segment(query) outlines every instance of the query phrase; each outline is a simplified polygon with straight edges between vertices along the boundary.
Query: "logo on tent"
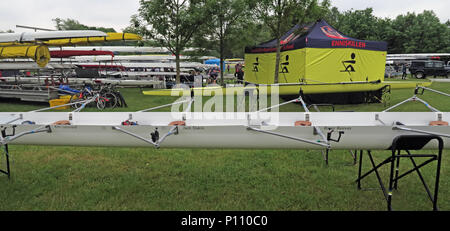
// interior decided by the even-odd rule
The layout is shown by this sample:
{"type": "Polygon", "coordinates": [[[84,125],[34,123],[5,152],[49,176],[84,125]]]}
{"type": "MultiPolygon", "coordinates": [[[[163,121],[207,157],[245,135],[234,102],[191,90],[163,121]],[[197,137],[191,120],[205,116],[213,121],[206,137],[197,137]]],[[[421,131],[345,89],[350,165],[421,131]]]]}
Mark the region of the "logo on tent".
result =
{"type": "Polygon", "coordinates": [[[281,68],[281,72],[278,73],[289,73],[288,68],[287,68],[289,64],[289,55],[286,55],[285,58],[285,62],[281,63],[280,62],[281,68]]]}
{"type": "Polygon", "coordinates": [[[280,41],[280,43],[281,45],[286,44],[291,41],[294,36],[293,32],[292,34],[291,34],[286,38],[285,39],[280,41]]]}
{"type": "Polygon", "coordinates": [[[338,39],[349,39],[345,37],[338,33],[337,31],[332,28],[328,26],[323,26],[321,27],[320,27],[323,33],[327,36],[331,38],[338,39]]]}
{"type": "Polygon", "coordinates": [[[258,72],[259,60],[258,56],[257,58],[256,56],[256,61],[257,62],[253,63],[253,72],[258,72]]]}
{"type": "Polygon", "coordinates": [[[356,65],[356,59],[355,61],[356,56],[355,53],[352,53],[351,56],[351,60],[342,61],[342,63],[345,69],[340,71],[343,72],[348,72],[350,76],[351,72],[355,72],[355,70],[353,66],[355,63],[356,65]]]}

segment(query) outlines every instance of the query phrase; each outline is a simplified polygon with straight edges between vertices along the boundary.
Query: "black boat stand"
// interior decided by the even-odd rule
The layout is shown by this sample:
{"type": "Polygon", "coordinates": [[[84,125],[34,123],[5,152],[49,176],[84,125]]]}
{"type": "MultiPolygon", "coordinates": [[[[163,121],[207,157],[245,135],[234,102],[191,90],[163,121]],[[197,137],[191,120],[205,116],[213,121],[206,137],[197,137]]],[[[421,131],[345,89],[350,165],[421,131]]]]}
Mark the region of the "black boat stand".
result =
{"type": "MultiPolygon", "coordinates": [[[[10,178],[10,168],[9,153],[8,144],[1,144],[0,146],[4,146],[4,150],[6,158],[6,170],[0,169],[0,173],[6,174],[8,177],[9,180],[10,178]]],[[[1,136],[3,139],[7,137],[6,130],[7,129],[1,129],[1,136]]]]}
{"type": "Polygon", "coordinates": [[[361,180],[375,171],[375,173],[387,203],[387,208],[390,212],[392,208],[391,204],[392,200],[392,191],[398,189],[398,181],[405,176],[415,171],[418,175],[433,205],[433,210],[435,211],[439,210],[437,204],[442,153],[443,149],[443,141],[441,137],[434,135],[402,135],[394,138],[392,146],[388,149],[392,151],[392,155],[377,165],[375,164],[370,150],[366,150],[373,168],[369,171],[362,175],[361,173],[362,169],[362,164],[363,150],[360,151],[359,168],[357,181],[357,188],[361,190],[361,180]],[[419,169],[436,160],[437,161],[434,192],[433,196],[419,169]],[[420,150],[433,139],[438,140],[438,154],[411,154],[410,150],[420,150]],[[384,165],[390,163],[389,185],[387,191],[378,171],[378,169],[384,165]],[[400,158],[409,158],[414,166],[415,167],[399,175],[399,170],[400,158]],[[417,158],[428,158],[421,164],[417,165],[414,159],[417,158]],[[400,154],[403,149],[408,154],[400,154]]]}
{"type": "Polygon", "coordinates": [[[44,132],[48,132],[50,133],[52,131],[50,126],[48,125],[27,131],[16,134],[16,125],[12,125],[12,132],[11,134],[7,134],[6,129],[7,131],[8,127],[0,127],[0,147],[4,145],[4,149],[6,157],[6,170],[4,170],[0,169],[0,173],[7,174],[9,180],[11,175],[10,167],[9,154],[8,143],[14,140],[26,135],[39,133],[44,132]]]}
{"type": "Polygon", "coordinates": [[[6,144],[5,143],[4,148],[6,159],[6,170],[0,169],[0,173],[6,174],[8,177],[9,180],[10,178],[10,167],[9,156],[8,145],[6,144]]]}

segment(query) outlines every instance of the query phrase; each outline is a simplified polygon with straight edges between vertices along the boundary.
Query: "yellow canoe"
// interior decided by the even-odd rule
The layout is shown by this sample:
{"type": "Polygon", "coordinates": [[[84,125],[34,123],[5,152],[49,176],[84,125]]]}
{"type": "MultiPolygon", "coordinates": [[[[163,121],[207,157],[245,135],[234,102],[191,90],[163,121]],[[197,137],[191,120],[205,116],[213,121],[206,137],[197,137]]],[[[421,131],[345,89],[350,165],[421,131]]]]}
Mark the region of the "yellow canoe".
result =
{"type": "Polygon", "coordinates": [[[194,95],[212,96],[217,95],[232,95],[243,94],[245,91],[250,92],[257,91],[261,94],[265,94],[270,95],[276,92],[280,95],[295,95],[300,93],[300,88],[304,94],[340,93],[347,92],[356,92],[375,91],[389,85],[391,89],[406,89],[410,88],[412,89],[418,86],[428,87],[433,83],[431,82],[398,81],[385,81],[387,82],[369,83],[352,83],[330,84],[319,84],[297,85],[286,85],[274,86],[269,85],[265,86],[261,85],[257,86],[253,85],[244,86],[224,87],[217,86],[186,89],[181,88],[173,89],[164,89],[143,91],[143,95],[164,96],[174,96],[178,97],[183,96],[189,96],[193,90],[194,95]]]}

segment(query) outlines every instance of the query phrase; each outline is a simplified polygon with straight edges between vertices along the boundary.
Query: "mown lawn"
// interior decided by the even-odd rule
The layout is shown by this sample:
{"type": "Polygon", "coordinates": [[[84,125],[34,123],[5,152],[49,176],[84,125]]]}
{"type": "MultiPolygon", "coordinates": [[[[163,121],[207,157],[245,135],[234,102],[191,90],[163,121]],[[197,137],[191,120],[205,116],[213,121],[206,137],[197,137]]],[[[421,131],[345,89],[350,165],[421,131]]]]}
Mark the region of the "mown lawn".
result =
{"type": "MultiPolygon", "coordinates": [[[[304,150],[196,149],[113,148],[105,147],[32,146],[10,145],[12,177],[9,181],[6,176],[0,174],[0,210],[183,210],[280,210],[383,211],[387,208],[381,190],[358,190],[354,182],[358,172],[357,165],[352,165],[353,160],[348,151],[330,151],[330,165],[326,166],[320,151],[304,150]]],[[[393,209],[398,210],[431,210],[431,204],[423,187],[415,173],[399,181],[399,190],[393,193],[393,209]]],[[[141,89],[120,89],[130,107],[117,109],[113,111],[136,111],[173,102],[176,98],[147,96],[141,95],[141,89]]],[[[450,210],[450,160],[447,149],[444,154],[440,181],[439,206],[441,210],[450,210]]],[[[27,111],[49,106],[44,104],[21,103],[14,101],[1,101],[0,111],[27,111]]],[[[421,98],[442,111],[448,111],[450,106],[449,98],[426,91],[421,98]]],[[[386,109],[383,104],[363,104],[361,105],[337,105],[335,110],[370,111],[380,111],[386,109]]],[[[391,95],[390,106],[413,96],[413,89],[394,90],[391,95]]],[[[400,111],[429,111],[419,102],[410,102],[395,110],[400,111]]],[[[429,183],[430,188],[434,189],[435,164],[423,168],[422,172],[429,183]]],[[[378,188],[376,177],[372,175],[362,183],[364,188],[378,188]]],[[[431,88],[450,93],[450,83],[433,83],[431,88]]],[[[303,111],[299,104],[290,104],[280,108],[280,111],[303,111]]],[[[390,154],[383,151],[374,152],[377,163],[381,161],[390,154]]],[[[402,160],[401,171],[411,167],[410,161],[402,160]]],[[[386,181],[389,168],[385,167],[381,172],[386,181]]],[[[368,170],[369,163],[366,155],[363,169],[368,170]]],[[[2,153],[1,162],[3,169],[5,157],[2,153]]],[[[97,111],[93,107],[86,111],[97,111]]]]}

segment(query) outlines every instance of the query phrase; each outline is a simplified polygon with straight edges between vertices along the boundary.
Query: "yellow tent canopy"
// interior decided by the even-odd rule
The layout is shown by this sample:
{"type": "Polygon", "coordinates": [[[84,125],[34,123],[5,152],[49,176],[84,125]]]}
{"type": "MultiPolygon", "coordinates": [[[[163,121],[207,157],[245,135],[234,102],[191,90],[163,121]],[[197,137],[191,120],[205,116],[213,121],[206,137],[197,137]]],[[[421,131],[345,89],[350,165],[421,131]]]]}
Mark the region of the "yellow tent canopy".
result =
{"type": "MultiPolygon", "coordinates": [[[[341,82],[380,81],[384,81],[384,73],[387,47],[387,43],[380,41],[357,40],[344,35],[337,31],[324,21],[322,20],[317,22],[301,25],[297,25],[280,38],[281,48],[279,70],[277,83],[331,84],[341,82]]],[[[250,83],[261,84],[272,84],[276,83],[274,79],[275,71],[276,50],[277,40],[276,39],[251,47],[246,47],[245,56],[246,71],[245,76],[245,81],[250,83]]]]}

